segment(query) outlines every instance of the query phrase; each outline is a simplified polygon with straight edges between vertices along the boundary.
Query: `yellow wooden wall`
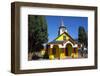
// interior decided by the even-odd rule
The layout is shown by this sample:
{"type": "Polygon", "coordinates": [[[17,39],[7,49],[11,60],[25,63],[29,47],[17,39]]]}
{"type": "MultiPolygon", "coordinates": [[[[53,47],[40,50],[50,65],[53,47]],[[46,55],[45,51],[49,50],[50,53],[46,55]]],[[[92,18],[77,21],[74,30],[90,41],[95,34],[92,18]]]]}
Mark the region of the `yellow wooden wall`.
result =
{"type": "Polygon", "coordinates": [[[70,39],[68,38],[70,37],[65,34],[63,34],[57,38],[56,41],[62,41],[63,40],[63,36],[66,36],[66,40],[70,39]]]}

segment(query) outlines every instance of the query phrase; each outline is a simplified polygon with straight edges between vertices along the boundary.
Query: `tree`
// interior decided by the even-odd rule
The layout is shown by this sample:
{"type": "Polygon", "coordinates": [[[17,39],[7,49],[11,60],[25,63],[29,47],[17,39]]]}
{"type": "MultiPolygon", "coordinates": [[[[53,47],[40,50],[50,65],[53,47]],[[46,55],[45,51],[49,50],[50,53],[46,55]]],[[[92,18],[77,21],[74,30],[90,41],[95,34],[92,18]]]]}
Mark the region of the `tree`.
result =
{"type": "Polygon", "coordinates": [[[80,26],[78,32],[78,43],[79,41],[82,45],[83,43],[85,47],[86,46],[87,48],[87,40],[88,40],[86,31],[85,31],[84,27],[80,26]]]}
{"type": "Polygon", "coordinates": [[[37,52],[44,48],[43,45],[45,43],[48,41],[48,35],[47,28],[47,24],[46,20],[44,16],[39,16],[29,15],[28,18],[28,46],[29,52],[37,52]]]}

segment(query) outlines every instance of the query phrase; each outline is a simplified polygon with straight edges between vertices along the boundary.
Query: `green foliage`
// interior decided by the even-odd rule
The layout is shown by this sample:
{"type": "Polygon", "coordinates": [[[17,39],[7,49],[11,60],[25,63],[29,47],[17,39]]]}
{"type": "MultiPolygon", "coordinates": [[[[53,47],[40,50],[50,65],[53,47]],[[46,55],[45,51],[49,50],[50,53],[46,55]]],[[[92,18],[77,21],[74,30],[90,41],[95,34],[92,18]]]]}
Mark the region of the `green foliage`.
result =
{"type": "Polygon", "coordinates": [[[29,52],[33,52],[33,50],[36,51],[41,51],[39,50],[43,49],[43,44],[47,42],[48,40],[48,36],[47,27],[47,23],[45,17],[43,16],[29,15],[28,18],[28,44],[29,52]]]}
{"type": "Polygon", "coordinates": [[[84,27],[80,26],[78,32],[78,42],[79,42],[83,44],[87,47],[87,40],[88,40],[86,31],[85,31],[84,27]]]}

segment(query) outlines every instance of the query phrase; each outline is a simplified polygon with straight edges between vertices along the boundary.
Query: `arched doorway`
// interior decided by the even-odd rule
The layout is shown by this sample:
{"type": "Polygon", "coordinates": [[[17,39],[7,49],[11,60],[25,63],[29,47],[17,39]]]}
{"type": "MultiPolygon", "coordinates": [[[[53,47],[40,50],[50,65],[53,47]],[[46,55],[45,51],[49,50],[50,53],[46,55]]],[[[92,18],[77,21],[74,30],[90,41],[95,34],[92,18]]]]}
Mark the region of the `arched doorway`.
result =
{"type": "Polygon", "coordinates": [[[71,44],[69,43],[67,44],[65,50],[66,48],[66,56],[71,56],[72,52],[73,49],[71,44]]]}
{"type": "Polygon", "coordinates": [[[54,45],[52,49],[52,54],[53,54],[55,58],[59,58],[59,46],[58,45],[54,45]]]}

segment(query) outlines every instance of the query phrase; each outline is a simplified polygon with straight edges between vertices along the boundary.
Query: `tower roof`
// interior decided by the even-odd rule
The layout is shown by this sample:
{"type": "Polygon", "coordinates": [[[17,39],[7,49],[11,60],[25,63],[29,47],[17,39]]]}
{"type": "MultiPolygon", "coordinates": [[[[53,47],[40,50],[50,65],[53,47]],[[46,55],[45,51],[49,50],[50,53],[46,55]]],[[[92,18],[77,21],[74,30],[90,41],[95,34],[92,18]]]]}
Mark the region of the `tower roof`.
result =
{"type": "Polygon", "coordinates": [[[61,26],[64,26],[64,23],[62,17],[61,20],[61,26]]]}
{"type": "Polygon", "coordinates": [[[66,28],[63,21],[62,16],[61,19],[60,28],[66,28]]]}

